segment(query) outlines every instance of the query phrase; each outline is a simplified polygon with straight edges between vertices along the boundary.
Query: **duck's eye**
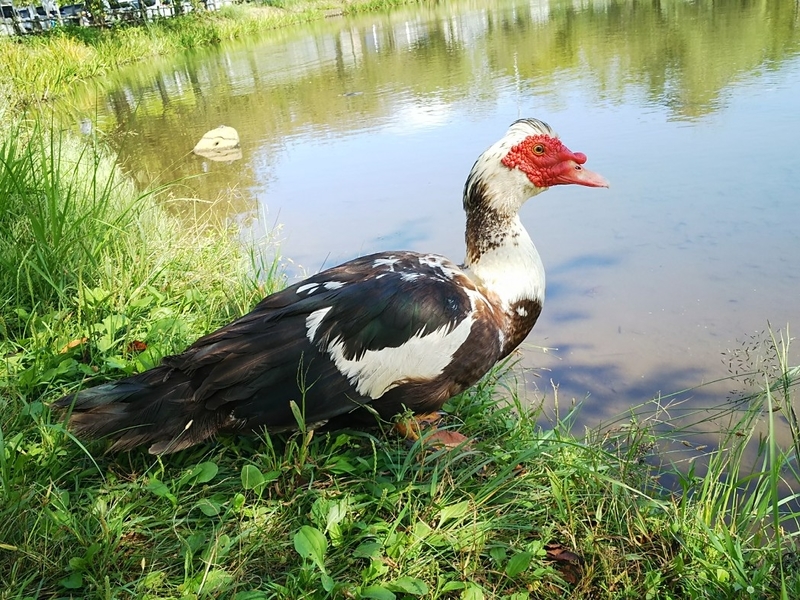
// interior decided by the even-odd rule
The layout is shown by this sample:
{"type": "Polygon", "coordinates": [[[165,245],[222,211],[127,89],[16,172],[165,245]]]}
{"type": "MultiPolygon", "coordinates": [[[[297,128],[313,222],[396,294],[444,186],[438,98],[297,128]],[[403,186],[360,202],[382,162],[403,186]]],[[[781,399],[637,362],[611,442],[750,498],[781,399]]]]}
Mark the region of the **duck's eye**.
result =
{"type": "Polygon", "coordinates": [[[543,144],[536,144],[533,148],[533,152],[537,155],[543,155],[545,151],[545,148],[543,144]]]}

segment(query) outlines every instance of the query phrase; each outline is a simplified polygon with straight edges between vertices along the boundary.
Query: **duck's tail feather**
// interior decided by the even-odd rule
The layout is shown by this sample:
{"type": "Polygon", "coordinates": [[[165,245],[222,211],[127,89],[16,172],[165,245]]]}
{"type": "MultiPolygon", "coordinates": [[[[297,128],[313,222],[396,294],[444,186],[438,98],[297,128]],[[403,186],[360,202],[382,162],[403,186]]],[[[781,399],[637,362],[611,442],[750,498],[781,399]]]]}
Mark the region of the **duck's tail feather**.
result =
{"type": "Polygon", "coordinates": [[[93,438],[109,438],[115,440],[109,451],[129,450],[143,444],[149,444],[149,452],[153,454],[172,453],[198,443],[214,435],[228,419],[221,418],[219,414],[192,401],[191,380],[181,372],[162,366],[119,381],[106,383],[65,396],[55,402],[55,406],[69,410],[69,427],[78,437],[93,438]]]}

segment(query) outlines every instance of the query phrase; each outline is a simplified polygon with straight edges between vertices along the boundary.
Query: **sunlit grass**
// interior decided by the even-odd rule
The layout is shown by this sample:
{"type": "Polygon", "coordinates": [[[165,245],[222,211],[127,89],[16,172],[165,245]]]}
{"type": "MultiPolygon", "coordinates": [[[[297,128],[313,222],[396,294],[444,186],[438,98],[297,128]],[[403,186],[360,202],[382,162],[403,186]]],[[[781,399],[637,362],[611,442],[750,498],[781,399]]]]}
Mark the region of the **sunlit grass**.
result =
{"type": "Polygon", "coordinates": [[[0,144],[0,376],[0,426],[5,431],[19,431],[18,420],[42,416],[42,399],[51,389],[123,375],[156,364],[163,355],[177,351],[206,332],[243,313],[281,280],[273,258],[266,263],[255,247],[249,252],[229,224],[212,221],[211,210],[180,219],[169,211],[168,191],[138,193],[130,181],[121,176],[115,161],[94,140],[59,136],[22,122],[0,144]]]}
{"type": "Polygon", "coordinates": [[[795,598],[799,587],[791,538],[782,528],[795,520],[778,498],[776,481],[787,462],[776,449],[764,448],[765,471],[752,475],[739,472],[742,448],[757,410],[746,412],[741,427],[731,432],[732,447],[721,446],[704,476],[684,475],[680,494],[661,489],[647,460],[653,438],[633,428],[598,445],[579,441],[559,423],[542,429],[538,414],[515,401],[497,404],[502,369],[475,388],[447,404],[448,424],[475,438],[472,447],[450,452],[409,445],[391,435],[351,432],[257,439],[226,439],[159,460],[142,452],[102,457],[99,443],[86,450],[50,420],[44,407],[33,410],[21,402],[23,416],[6,440],[0,471],[6,502],[3,511],[5,553],[0,561],[0,572],[15,592],[98,597],[122,593],[138,597],[202,596],[247,598],[350,597],[381,598],[598,598],[641,597],[664,598],[795,598]]]}

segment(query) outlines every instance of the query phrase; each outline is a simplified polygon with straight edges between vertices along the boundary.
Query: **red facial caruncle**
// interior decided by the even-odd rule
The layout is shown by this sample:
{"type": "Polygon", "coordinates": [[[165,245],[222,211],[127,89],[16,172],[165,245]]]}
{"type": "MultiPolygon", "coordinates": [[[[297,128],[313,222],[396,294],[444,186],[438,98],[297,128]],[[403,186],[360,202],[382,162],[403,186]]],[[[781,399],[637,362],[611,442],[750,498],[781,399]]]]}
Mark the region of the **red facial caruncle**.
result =
{"type": "Polygon", "coordinates": [[[545,134],[527,136],[523,141],[511,148],[501,162],[510,169],[516,168],[523,172],[536,187],[543,188],[565,184],[575,184],[593,187],[609,187],[608,183],[602,176],[582,167],[588,158],[583,153],[570,151],[559,139],[545,134]]]}

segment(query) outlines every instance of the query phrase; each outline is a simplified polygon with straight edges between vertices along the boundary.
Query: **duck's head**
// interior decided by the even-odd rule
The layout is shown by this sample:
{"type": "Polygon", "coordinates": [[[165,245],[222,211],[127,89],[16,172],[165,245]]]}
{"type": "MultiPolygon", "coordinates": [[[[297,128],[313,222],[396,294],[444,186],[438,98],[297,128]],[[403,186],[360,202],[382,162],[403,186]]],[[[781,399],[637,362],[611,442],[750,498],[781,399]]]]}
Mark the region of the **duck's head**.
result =
{"type": "Polygon", "coordinates": [[[464,202],[466,211],[480,207],[493,209],[502,213],[515,213],[527,199],[555,185],[575,184],[591,187],[608,187],[609,183],[600,175],[583,167],[587,159],[585,154],[571,151],[561,141],[549,125],[536,119],[521,119],[512,124],[507,133],[480,156],[473,167],[464,189],[464,202]]]}

